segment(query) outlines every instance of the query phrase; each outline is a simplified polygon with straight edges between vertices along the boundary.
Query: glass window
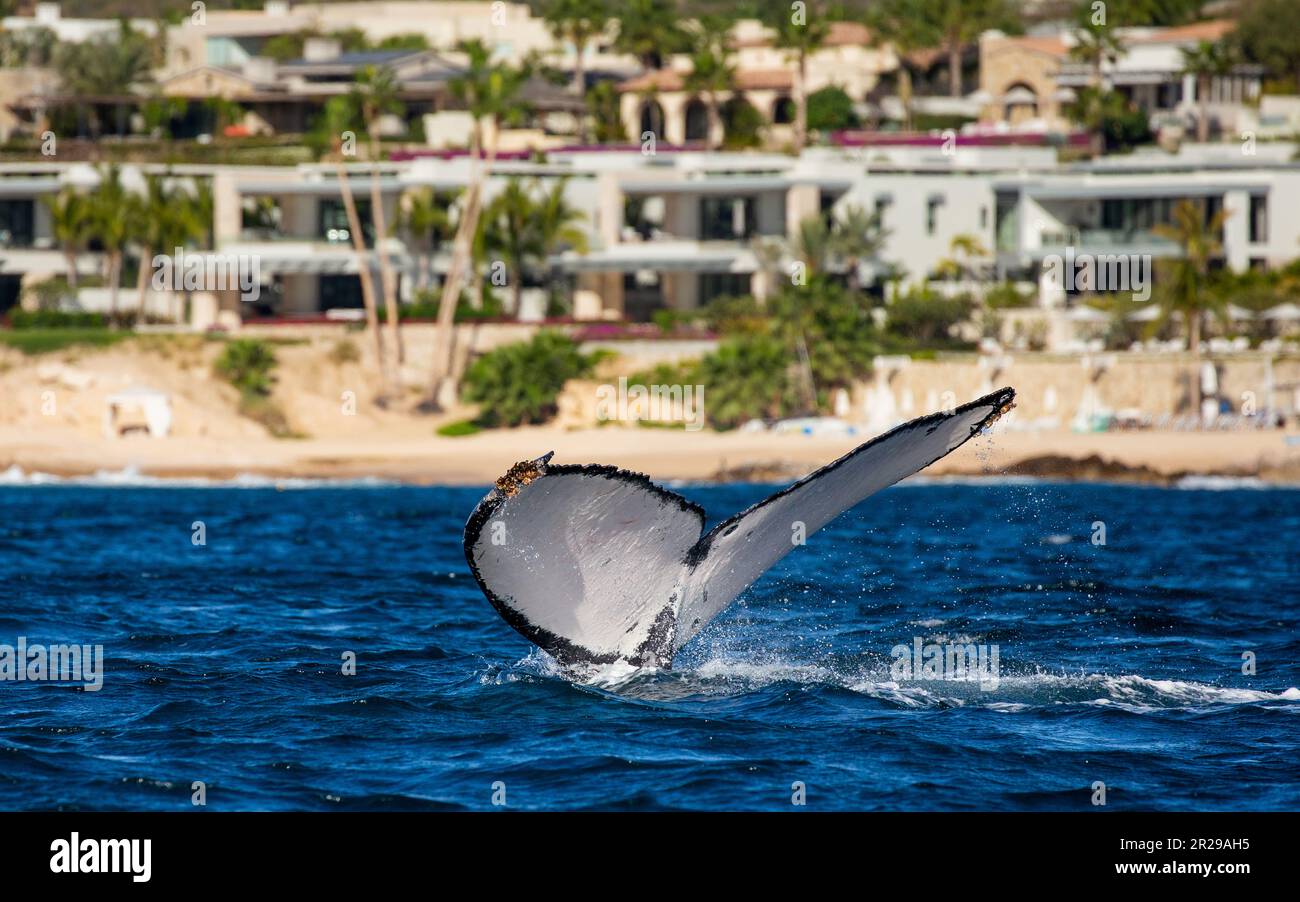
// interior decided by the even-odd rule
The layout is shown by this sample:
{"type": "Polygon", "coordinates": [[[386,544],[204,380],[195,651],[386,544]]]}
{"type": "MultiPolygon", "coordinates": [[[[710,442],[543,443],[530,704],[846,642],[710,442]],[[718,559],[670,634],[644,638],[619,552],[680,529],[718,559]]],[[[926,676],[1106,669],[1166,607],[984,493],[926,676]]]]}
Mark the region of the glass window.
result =
{"type": "Polygon", "coordinates": [[[752,236],[754,229],[754,207],[753,198],[715,197],[707,197],[701,200],[700,234],[701,240],[744,240],[752,236]]]}
{"type": "MultiPolygon", "coordinates": [[[[352,239],[345,208],[340,199],[322,199],[320,206],[320,218],[319,239],[331,243],[350,243],[352,239]]],[[[355,203],[366,244],[373,245],[373,228],[369,200],[358,198],[355,203]]]]}
{"type": "Polygon", "coordinates": [[[1264,194],[1254,194],[1250,196],[1249,237],[1250,243],[1266,243],[1268,239],[1268,197],[1264,194]]]}

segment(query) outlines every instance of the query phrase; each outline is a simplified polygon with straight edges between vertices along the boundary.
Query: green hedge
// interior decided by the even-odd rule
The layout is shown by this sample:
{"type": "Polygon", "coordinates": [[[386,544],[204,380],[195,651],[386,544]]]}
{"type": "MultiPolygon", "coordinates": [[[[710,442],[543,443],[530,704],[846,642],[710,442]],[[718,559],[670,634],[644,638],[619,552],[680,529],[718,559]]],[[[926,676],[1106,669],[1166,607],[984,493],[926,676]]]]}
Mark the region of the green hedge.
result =
{"type": "Polygon", "coordinates": [[[102,314],[96,313],[43,310],[29,311],[16,308],[8,314],[9,326],[15,330],[50,329],[92,329],[107,328],[106,318],[102,314]]]}

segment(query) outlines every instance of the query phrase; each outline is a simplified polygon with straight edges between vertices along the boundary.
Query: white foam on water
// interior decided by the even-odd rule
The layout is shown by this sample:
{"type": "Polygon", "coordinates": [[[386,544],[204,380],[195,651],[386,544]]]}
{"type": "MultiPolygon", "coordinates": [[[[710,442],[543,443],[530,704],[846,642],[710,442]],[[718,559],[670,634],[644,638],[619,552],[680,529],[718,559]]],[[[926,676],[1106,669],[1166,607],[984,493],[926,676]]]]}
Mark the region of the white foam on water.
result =
{"type": "Polygon", "coordinates": [[[274,488],[283,490],[319,488],[391,486],[399,483],[374,477],[340,478],[277,477],[260,474],[238,474],[228,480],[205,477],[162,477],[143,474],[136,466],[128,466],[118,470],[97,470],[92,474],[66,477],[37,471],[26,472],[16,464],[0,472],[0,485],[15,486],[43,486],[47,485],[101,487],[222,488],[274,488]]]}
{"type": "Polygon", "coordinates": [[[994,681],[933,679],[900,681],[891,678],[887,663],[879,662],[845,672],[825,665],[791,662],[774,657],[763,661],[713,656],[695,666],[669,670],[635,667],[626,663],[565,667],[538,648],[504,672],[494,669],[480,678],[480,682],[499,684],[531,676],[555,678],[634,699],[669,701],[707,696],[733,698],[779,683],[837,687],[907,708],[971,706],[1009,714],[1058,705],[1109,706],[1136,712],[1170,709],[1191,709],[1248,704],[1300,702],[1300,688],[1291,687],[1279,692],[1218,686],[1191,681],[1147,678],[1139,675],[1071,674],[1040,672],[1003,673],[994,681]]]}
{"type": "Polygon", "coordinates": [[[1212,475],[1190,475],[1181,478],[1175,482],[1174,487],[1178,489],[1189,490],[1223,491],[1245,489],[1293,488],[1299,487],[1292,484],[1275,484],[1266,482],[1257,477],[1212,475]]]}

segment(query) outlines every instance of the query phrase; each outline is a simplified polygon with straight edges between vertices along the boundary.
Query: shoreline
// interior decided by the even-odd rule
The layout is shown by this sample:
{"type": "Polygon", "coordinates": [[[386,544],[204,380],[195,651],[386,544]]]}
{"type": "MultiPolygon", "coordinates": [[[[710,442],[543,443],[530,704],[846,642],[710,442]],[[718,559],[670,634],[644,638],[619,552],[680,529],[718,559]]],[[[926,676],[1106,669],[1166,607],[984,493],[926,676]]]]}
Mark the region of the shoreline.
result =
{"type": "MultiPolygon", "coordinates": [[[[12,470],[58,478],[80,478],[125,473],[151,479],[231,481],[241,478],[332,480],[379,480],[413,485],[488,486],[515,462],[553,451],[560,462],[613,464],[663,482],[790,482],[850,451],[869,437],[829,437],[612,428],[566,431],[548,427],[528,427],[455,438],[403,435],[309,439],[225,438],[115,439],[24,434],[0,428],[0,472],[12,470]]],[[[1267,484],[1300,485],[1300,440],[1292,433],[1270,431],[1245,433],[996,433],[978,438],[921,472],[922,477],[998,478],[1019,477],[1073,481],[1171,485],[1189,477],[1253,478],[1267,484]]]]}

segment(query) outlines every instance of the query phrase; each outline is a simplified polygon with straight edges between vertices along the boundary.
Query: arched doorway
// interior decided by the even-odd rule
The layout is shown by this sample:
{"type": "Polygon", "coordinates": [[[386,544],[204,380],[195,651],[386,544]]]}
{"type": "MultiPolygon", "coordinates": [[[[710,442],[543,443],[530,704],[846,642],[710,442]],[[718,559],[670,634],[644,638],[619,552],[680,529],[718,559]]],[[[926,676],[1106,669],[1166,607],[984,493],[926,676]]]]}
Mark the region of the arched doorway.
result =
{"type": "Polygon", "coordinates": [[[685,109],[685,140],[692,141],[707,142],[710,138],[708,108],[702,100],[697,98],[690,100],[685,109]]]}
{"type": "Polygon", "coordinates": [[[1038,118],[1038,100],[1036,92],[1028,85],[1024,83],[1016,83],[1009,87],[1002,97],[1004,112],[1004,119],[1011,124],[1015,124],[1038,118]]]}
{"type": "Polygon", "coordinates": [[[795,121],[796,115],[796,108],[793,99],[788,96],[780,96],[774,101],[772,111],[771,121],[775,124],[791,124],[795,121]]]}
{"type": "Polygon", "coordinates": [[[642,102],[640,110],[640,127],[638,137],[647,132],[651,132],[658,138],[662,138],[663,134],[664,114],[661,106],[656,100],[647,98],[642,102]]]}

